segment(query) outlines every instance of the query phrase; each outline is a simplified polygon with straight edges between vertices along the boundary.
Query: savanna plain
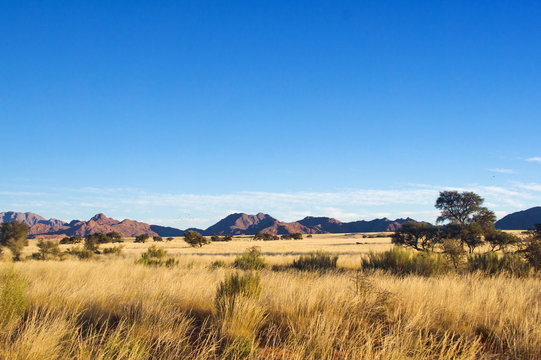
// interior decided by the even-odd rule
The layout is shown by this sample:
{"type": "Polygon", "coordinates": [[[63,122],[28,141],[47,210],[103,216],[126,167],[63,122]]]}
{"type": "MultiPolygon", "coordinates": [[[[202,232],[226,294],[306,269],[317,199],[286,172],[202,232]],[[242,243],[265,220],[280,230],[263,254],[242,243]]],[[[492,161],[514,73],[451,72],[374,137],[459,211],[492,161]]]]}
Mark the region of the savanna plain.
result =
{"type": "MultiPolygon", "coordinates": [[[[323,234],[296,240],[254,241],[248,236],[234,237],[232,241],[211,243],[200,247],[191,247],[180,237],[161,242],[136,243],[126,238],[119,251],[82,260],[70,255],[60,259],[43,261],[29,259],[13,263],[5,252],[0,265],[0,359],[445,359],[541,359],[541,281],[539,275],[517,276],[503,272],[489,275],[482,272],[449,272],[427,276],[412,274],[393,274],[384,271],[363,269],[363,259],[372,254],[394,249],[389,234],[323,234]],[[304,257],[330,264],[326,270],[308,266],[290,266],[304,257]]],[[[23,255],[29,255],[37,251],[37,240],[31,240],[23,255]]],[[[60,245],[62,251],[72,245],[60,245]]]]}

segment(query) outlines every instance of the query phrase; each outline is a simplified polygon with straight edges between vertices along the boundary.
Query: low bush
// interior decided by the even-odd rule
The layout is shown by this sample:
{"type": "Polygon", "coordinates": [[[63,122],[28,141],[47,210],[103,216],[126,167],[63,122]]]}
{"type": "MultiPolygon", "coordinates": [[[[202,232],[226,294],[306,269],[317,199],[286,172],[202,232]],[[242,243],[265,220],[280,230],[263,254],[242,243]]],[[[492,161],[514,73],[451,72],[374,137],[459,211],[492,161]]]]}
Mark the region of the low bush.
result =
{"type": "Polygon", "coordinates": [[[121,254],[123,247],[122,245],[117,245],[119,246],[115,246],[103,249],[103,254],[108,255],[117,255],[117,256],[121,254]]]}
{"type": "Polygon", "coordinates": [[[137,236],[136,236],[134,240],[135,243],[144,243],[148,240],[150,236],[147,234],[141,234],[137,236]]]}
{"type": "Polygon", "coordinates": [[[442,274],[448,272],[450,268],[444,257],[440,254],[427,252],[415,253],[406,250],[400,246],[396,246],[391,249],[383,252],[370,252],[366,257],[362,259],[362,269],[377,270],[375,269],[386,271],[396,275],[404,275],[413,274],[427,276],[442,274]]]}
{"type": "Polygon", "coordinates": [[[261,257],[261,252],[259,247],[254,246],[246,250],[244,254],[236,257],[233,264],[234,267],[245,270],[262,270],[265,266],[265,262],[262,256],[261,257]]]}
{"type": "Polygon", "coordinates": [[[253,240],[261,240],[266,241],[277,240],[281,239],[276,235],[266,233],[258,232],[253,236],[253,240]]]}
{"type": "Polygon", "coordinates": [[[228,241],[232,241],[233,235],[229,234],[224,234],[221,232],[218,234],[213,234],[211,237],[211,241],[213,242],[228,241]]]}
{"type": "Polygon", "coordinates": [[[157,247],[156,245],[153,245],[148,248],[146,252],[142,254],[140,258],[137,263],[148,266],[166,266],[168,267],[176,265],[179,262],[172,257],[167,257],[167,252],[165,249],[157,247]]]}
{"type": "Polygon", "coordinates": [[[336,268],[338,256],[333,256],[328,253],[323,251],[317,251],[309,254],[300,256],[299,258],[294,260],[291,266],[292,268],[303,271],[324,271],[337,269],[336,268]]]}
{"type": "Polygon", "coordinates": [[[160,236],[154,236],[153,239],[154,242],[163,242],[163,238],[160,236]]]}
{"type": "Polygon", "coordinates": [[[175,238],[171,237],[167,237],[166,239],[167,241],[171,241],[175,238]]]}

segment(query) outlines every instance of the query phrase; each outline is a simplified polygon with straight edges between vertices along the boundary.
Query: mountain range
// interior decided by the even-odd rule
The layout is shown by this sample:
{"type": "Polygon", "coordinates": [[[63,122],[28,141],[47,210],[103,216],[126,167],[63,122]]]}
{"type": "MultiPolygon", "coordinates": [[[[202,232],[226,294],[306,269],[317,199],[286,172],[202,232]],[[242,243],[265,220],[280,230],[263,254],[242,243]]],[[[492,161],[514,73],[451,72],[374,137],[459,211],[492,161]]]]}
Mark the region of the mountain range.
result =
{"type": "Polygon", "coordinates": [[[310,234],[356,232],[366,232],[393,231],[399,228],[403,223],[414,220],[409,218],[392,220],[385,218],[369,221],[341,222],[335,219],[326,217],[307,217],[301,220],[293,222],[282,222],[267,214],[260,213],[253,215],[242,213],[237,213],[229,215],[215,224],[205,229],[192,228],[184,230],[157,225],[150,225],[145,223],[127,219],[121,221],[110,218],[101,213],[96,215],[87,221],[75,220],[68,223],[57,219],[46,219],[39,215],[30,212],[24,213],[10,211],[0,213],[0,222],[10,222],[16,220],[29,224],[29,236],[36,237],[85,236],[98,232],[107,233],[113,231],[120,233],[124,237],[131,237],[145,233],[151,236],[183,236],[186,230],[195,230],[204,235],[210,235],[220,233],[238,235],[251,235],[261,232],[273,234],[286,234],[297,233],[310,234]]]}
{"type": "MultiPolygon", "coordinates": [[[[9,211],[0,213],[0,222],[10,222],[15,220],[29,224],[29,236],[37,237],[85,236],[98,232],[107,233],[113,231],[120,233],[124,237],[133,237],[144,233],[153,236],[183,236],[186,231],[194,230],[208,236],[220,233],[236,235],[251,235],[261,232],[272,234],[290,234],[294,233],[311,234],[396,231],[403,223],[414,220],[408,217],[392,220],[384,218],[367,221],[363,220],[350,222],[344,222],[328,217],[315,217],[309,216],[295,222],[283,222],[267,214],[261,213],[254,215],[239,213],[231,214],[206,229],[189,228],[185,230],[157,225],[151,225],[133,220],[125,219],[121,221],[108,217],[101,213],[96,215],[87,221],[77,220],[66,222],[56,219],[47,219],[41,216],[30,212],[25,213],[9,211]]],[[[541,223],[541,207],[535,207],[526,210],[513,213],[506,216],[496,222],[496,228],[504,230],[525,230],[534,228],[535,224],[541,223]]]]}

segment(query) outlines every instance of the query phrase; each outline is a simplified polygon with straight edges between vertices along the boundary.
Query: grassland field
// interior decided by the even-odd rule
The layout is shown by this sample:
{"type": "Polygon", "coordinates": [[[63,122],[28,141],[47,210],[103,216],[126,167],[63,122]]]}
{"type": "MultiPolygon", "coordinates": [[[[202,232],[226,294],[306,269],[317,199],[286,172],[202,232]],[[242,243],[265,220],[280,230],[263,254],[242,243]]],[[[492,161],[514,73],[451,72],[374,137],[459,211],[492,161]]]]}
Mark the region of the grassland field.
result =
{"type": "MultiPolygon", "coordinates": [[[[13,288],[2,287],[2,306],[0,312],[0,359],[338,359],[541,359],[541,281],[538,277],[518,278],[502,275],[489,277],[476,274],[429,277],[411,276],[399,277],[380,272],[358,273],[362,256],[370,251],[384,251],[392,246],[389,237],[373,238],[360,234],[324,234],[298,240],[252,241],[250,237],[236,237],[230,242],[215,242],[199,248],[191,248],[179,237],[171,241],[136,243],[127,238],[121,256],[100,255],[88,260],[41,261],[31,260],[13,263],[5,259],[0,263],[3,280],[13,279],[13,288]],[[253,246],[259,246],[267,264],[287,264],[300,255],[320,249],[339,255],[338,265],[343,271],[320,273],[264,269],[257,275],[262,290],[258,296],[241,296],[221,307],[216,291],[226,278],[237,272],[230,265],[236,256],[253,246]],[[172,267],[142,266],[134,261],[153,244],[166,249],[179,263],[172,267]],[[22,311],[16,316],[6,317],[6,310],[22,297],[22,311]],[[224,260],[226,267],[213,268],[209,265],[215,260],[224,260]]],[[[25,249],[26,256],[37,250],[35,239],[25,249]]],[[[62,250],[73,245],[61,245],[62,250]]]]}

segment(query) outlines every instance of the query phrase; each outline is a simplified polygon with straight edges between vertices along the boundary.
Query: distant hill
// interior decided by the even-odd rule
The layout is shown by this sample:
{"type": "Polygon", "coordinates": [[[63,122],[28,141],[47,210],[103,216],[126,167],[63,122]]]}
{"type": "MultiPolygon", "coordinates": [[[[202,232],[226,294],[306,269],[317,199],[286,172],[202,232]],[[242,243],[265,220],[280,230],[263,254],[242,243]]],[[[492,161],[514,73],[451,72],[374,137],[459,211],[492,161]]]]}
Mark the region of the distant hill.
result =
{"type": "Polygon", "coordinates": [[[163,237],[179,237],[184,236],[185,231],[176,228],[157,225],[150,225],[150,229],[154,232],[163,237]]]}
{"type": "Polygon", "coordinates": [[[534,207],[529,209],[509,214],[504,217],[496,222],[495,225],[497,229],[508,230],[525,230],[534,229],[535,225],[541,223],[541,207],[534,207]]]}

